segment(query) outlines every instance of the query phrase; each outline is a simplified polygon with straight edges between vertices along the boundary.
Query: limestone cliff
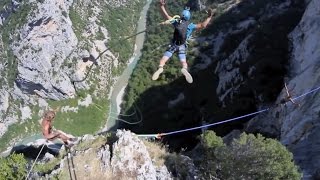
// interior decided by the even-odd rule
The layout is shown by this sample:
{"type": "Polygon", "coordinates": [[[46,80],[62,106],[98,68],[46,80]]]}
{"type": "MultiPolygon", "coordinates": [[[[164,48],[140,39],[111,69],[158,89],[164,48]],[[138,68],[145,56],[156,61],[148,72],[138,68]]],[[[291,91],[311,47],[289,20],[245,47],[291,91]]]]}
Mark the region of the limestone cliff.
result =
{"type": "MultiPolygon", "coordinates": [[[[304,97],[298,98],[295,102],[300,104],[300,107],[289,102],[286,106],[283,105],[273,109],[266,114],[254,118],[248,125],[248,130],[253,131],[259,131],[272,134],[280,138],[281,142],[293,152],[296,162],[302,167],[305,179],[316,179],[320,177],[320,171],[319,167],[320,163],[320,156],[319,151],[320,143],[319,139],[320,135],[319,116],[320,107],[319,106],[319,100],[320,96],[319,92],[314,92],[304,97]]],[[[286,79],[287,85],[293,97],[296,97],[319,87],[320,85],[320,78],[319,74],[320,70],[320,38],[320,34],[319,30],[320,26],[320,1],[314,0],[309,2],[301,20],[295,28],[289,35],[292,45],[292,51],[289,63],[290,68],[286,79]]],[[[286,93],[286,89],[282,89],[282,91],[279,95],[276,102],[279,103],[286,93]]]]}
{"type": "MultiPolygon", "coordinates": [[[[252,1],[244,1],[220,0],[210,4],[210,1],[192,1],[195,10],[193,16],[202,4],[216,8],[218,13],[210,26],[201,35],[190,41],[187,59],[190,65],[190,71],[195,81],[191,84],[186,84],[183,77],[177,69],[179,64],[170,62],[164,69],[164,73],[156,83],[146,80],[137,86],[134,81],[132,87],[127,88],[127,94],[135,94],[128,98],[127,104],[131,103],[140,108],[144,118],[149,120],[137,128],[133,126],[125,126],[136,132],[163,132],[194,127],[204,123],[212,123],[254,112],[268,107],[272,107],[269,111],[251,120],[247,118],[212,127],[219,135],[226,135],[231,131],[235,129],[257,133],[261,133],[269,137],[277,138],[293,152],[296,162],[304,173],[304,179],[319,178],[319,149],[318,118],[319,104],[317,100],[318,94],[314,93],[296,100],[302,105],[298,107],[289,103],[285,106],[276,106],[285,96],[284,86],[286,82],[294,98],[319,86],[319,31],[319,1],[288,0],[252,1]],[[147,87],[142,91],[143,84],[147,87]],[[152,83],[156,84],[150,87],[152,83]]],[[[171,146],[193,147],[194,143],[191,139],[195,141],[197,132],[174,138],[166,139],[171,146]]],[[[145,60],[140,60],[142,66],[148,62],[148,67],[156,68],[158,64],[145,60]]],[[[134,109],[134,105],[123,105],[128,111],[134,109]]],[[[153,75],[141,72],[140,77],[153,75]]],[[[174,2],[167,6],[175,6],[174,2]]],[[[170,9],[173,14],[178,12],[170,9]]]]}
{"type": "MultiPolygon", "coordinates": [[[[152,179],[165,180],[177,178],[190,179],[196,178],[196,169],[191,159],[185,156],[179,155],[176,156],[181,162],[172,163],[177,160],[171,159],[170,163],[167,162],[170,155],[165,148],[155,143],[140,140],[136,135],[128,131],[119,131],[114,135],[100,136],[84,135],[70,150],[60,149],[60,156],[53,156],[49,146],[44,149],[37,165],[29,177],[37,179],[43,178],[74,179],[133,179],[152,179]],[[172,174],[173,169],[167,168],[176,166],[179,163],[179,168],[175,170],[175,174],[172,174]]],[[[25,154],[38,154],[41,145],[34,144],[30,147],[35,147],[39,146],[39,148],[19,150],[15,152],[21,152],[25,154]]]]}
{"type": "MultiPolygon", "coordinates": [[[[144,1],[112,1],[62,0],[57,1],[45,0],[33,0],[25,1],[5,0],[0,3],[0,51],[0,68],[1,72],[0,83],[0,137],[4,135],[10,125],[18,123],[25,123],[27,134],[35,131],[31,126],[39,120],[45,109],[60,108],[65,112],[78,112],[79,107],[87,107],[100,101],[104,104],[108,99],[108,95],[116,77],[126,64],[133,49],[133,41],[127,41],[126,48],[122,48],[120,53],[116,43],[124,33],[129,34],[134,32],[139,13],[144,1]],[[54,107],[51,102],[67,101],[71,99],[79,103],[71,105],[67,103],[63,103],[54,107]],[[113,13],[120,9],[119,13],[128,12],[133,12],[131,17],[117,16],[113,13]],[[119,23],[123,24],[125,32],[116,30],[119,23]],[[101,51],[106,53],[100,55],[101,51]]],[[[99,106],[102,112],[108,108],[99,106]]]]}
{"type": "MultiPolygon", "coordinates": [[[[191,40],[188,58],[193,55],[190,71],[194,78],[194,83],[188,86],[178,78],[174,70],[166,73],[158,87],[150,88],[151,81],[138,81],[140,94],[134,96],[132,103],[141,108],[142,116],[146,119],[141,126],[134,126],[133,130],[148,132],[166,132],[175,129],[192,127],[204,123],[209,123],[244,114],[277,104],[281,101],[285,94],[283,87],[286,82],[293,96],[297,96],[319,86],[319,46],[320,0],[277,0],[263,1],[220,0],[222,1],[188,1],[194,10],[202,10],[212,2],[219,13],[212,24],[201,36],[191,40]]],[[[60,101],[81,95],[72,106],[62,105],[61,112],[80,112],[79,107],[94,105],[97,112],[101,106],[93,103],[97,98],[106,97],[112,83],[115,69],[125,62],[120,60],[122,53],[107,50],[115,36],[111,29],[118,25],[109,22],[110,16],[122,23],[120,16],[109,8],[131,7],[133,1],[119,0],[110,1],[66,0],[53,1],[49,0],[12,1],[7,0],[0,3],[0,24],[1,28],[0,49],[0,137],[6,132],[9,125],[18,122],[26,122],[31,119],[38,119],[43,110],[51,107],[49,99],[60,101]],[[82,81],[91,66],[95,74],[82,81]],[[93,61],[105,49],[106,54],[93,61]],[[105,12],[113,12],[112,16],[105,12]]],[[[295,160],[304,173],[304,179],[318,179],[320,173],[319,148],[319,94],[314,93],[297,100],[299,107],[289,103],[285,106],[278,106],[265,113],[254,118],[246,124],[242,122],[220,126],[215,129],[219,134],[224,135],[235,129],[263,134],[272,137],[277,138],[293,152],[295,160]]],[[[73,157],[82,175],[88,172],[95,173],[102,177],[139,177],[147,179],[167,179],[173,178],[164,166],[152,166],[152,158],[148,156],[145,148],[137,145],[141,142],[134,137],[124,132],[118,134],[119,141],[111,145],[105,141],[96,148],[81,148],[73,152],[73,157]],[[88,161],[82,161],[80,157],[86,157],[88,161]],[[132,168],[134,163],[139,169],[132,168]],[[133,154],[127,157],[122,154],[133,154]]],[[[174,146],[180,148],[197,138],[195,133],[186,138],[182,136],[168,140],[174,146]]],[[[58,172],[68,176],[66,155],[55,171],[33,176],[53,176],[58,172]]],[[[157,67],[157,62],[150,62],[150,55],[147,60],[148,67],[141,72],[146,72],[145,78],[151,76],[150,67],[157,67]]],[[[134,19],[130,19],[132,27],[134,29],[134,19]]],[[[126,36],[128,32],[117,36],[126,36]]],[[[195,177],[190,173],[189,179],[195,177]]]]}

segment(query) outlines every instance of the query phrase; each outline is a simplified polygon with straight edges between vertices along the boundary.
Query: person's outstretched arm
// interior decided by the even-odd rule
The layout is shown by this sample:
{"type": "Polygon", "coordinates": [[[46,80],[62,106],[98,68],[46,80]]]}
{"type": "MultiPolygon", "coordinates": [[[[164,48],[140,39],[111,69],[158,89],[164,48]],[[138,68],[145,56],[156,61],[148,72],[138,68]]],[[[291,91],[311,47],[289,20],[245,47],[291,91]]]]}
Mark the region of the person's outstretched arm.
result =
{"type": "Polygon", "coordinates": [[[215,13],[216,12],[210,9],[208,11],[208,16],[203,22],[199,23],[196,25],[196,29],[198,30],[206,28],[209,23],[210,22],[212,18],[215,13]]]}
{"type": "Polygon", "coordinates": [[[160,0],[160,6],[161,14],[162,14],[164,18],[168,20],[172,18],[167,12],[165,8],[165,0],[160,0]]]}

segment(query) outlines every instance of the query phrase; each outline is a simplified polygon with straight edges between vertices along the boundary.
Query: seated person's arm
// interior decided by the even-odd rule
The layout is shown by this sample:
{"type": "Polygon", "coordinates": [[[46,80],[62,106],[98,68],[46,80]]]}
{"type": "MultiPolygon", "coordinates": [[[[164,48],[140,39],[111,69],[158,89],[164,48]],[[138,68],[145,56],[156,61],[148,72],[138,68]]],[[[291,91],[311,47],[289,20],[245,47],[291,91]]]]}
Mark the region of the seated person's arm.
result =
{"type": "Polygon", "coordinates": [[[44,128],[43,134],[46,139],[51,139],[56,137],[59,136],[59,133],[56,132],[50,133],[50,129],[48,125],[47,127],[44,128]]]}

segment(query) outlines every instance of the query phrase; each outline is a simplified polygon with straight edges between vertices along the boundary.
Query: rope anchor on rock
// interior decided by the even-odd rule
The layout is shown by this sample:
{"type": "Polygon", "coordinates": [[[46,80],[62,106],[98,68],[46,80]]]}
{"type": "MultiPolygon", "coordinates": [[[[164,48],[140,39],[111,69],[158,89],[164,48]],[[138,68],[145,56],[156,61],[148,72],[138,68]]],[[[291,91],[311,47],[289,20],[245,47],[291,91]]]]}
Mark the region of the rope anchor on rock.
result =
{"type": "Polygon", "coordinates": [[[292,97],[291,93],[288,88],[285,82],[284,85],[286,93],[286,97],[281,100],[280,99],[280,104],[282,104],[286,105],[288,101],[289,102],[290,102],[298,107],[300,107],[300,104],[296,102],[295,101],[292,97]]]}

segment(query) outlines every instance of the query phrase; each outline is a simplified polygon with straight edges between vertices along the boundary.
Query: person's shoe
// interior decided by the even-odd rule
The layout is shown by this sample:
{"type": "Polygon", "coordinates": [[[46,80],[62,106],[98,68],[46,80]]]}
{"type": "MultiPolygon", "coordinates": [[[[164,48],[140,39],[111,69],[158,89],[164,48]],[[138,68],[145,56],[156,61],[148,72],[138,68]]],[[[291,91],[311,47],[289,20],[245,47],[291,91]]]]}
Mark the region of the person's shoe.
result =
{"type": "Polygon", "coordinates": [[[64,144],[66,148],[70,148],[76,144],[72,141],[69,141],[68,139],[67,143],[64,144]]]}
{"type": "Polygon", "coordinates": [[[69,140],[74,142],[78,140],[78,138],[74,137],[72,138],[69,139],[69,140]]]}
{"type": "Polygon", "coordinates": [[[188,83],[192,83],[193,81],[193,79],[189,72],[188,72],[186,68],[182,68],[181,71],[183,75],[184,75],[186,80],[188,83]]]}
{"type": "Polygon", "coordinates": [[[159,67],[157,71],[153,74],[152,79],[152,80],[156,80],[160,77],[159,76],[163,71],[163,67],[159,67]]]}

